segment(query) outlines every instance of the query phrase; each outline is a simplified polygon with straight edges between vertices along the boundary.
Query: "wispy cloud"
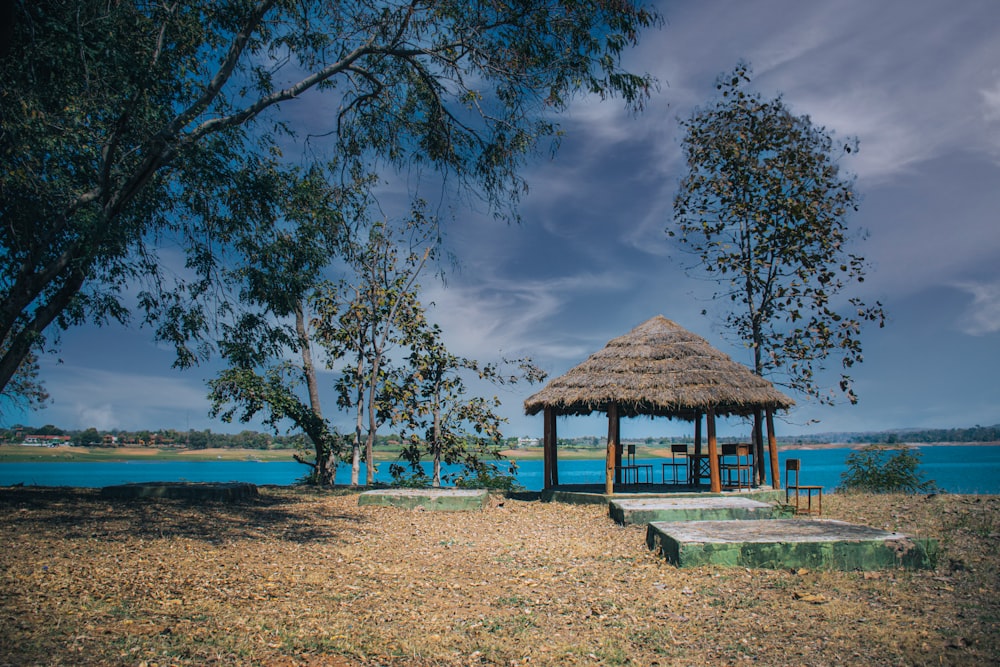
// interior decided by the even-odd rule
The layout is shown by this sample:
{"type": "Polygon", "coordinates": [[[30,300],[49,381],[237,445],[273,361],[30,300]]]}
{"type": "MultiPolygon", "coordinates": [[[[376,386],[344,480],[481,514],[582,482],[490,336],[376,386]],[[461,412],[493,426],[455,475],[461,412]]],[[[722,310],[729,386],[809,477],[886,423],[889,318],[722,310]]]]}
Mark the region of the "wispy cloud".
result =
{"type": "Polygon", "coordinates": [[[425,294],[436,305],[429,317],[443,327],[448,343],[456,353],[476,357],[482,355],[490,356],[498,353],[567,359],[577,358],[588,348],[573,332],[560,325],[559,318],[570,318],[569,307],[585,295],[604,295],[628,288],[629,282],[620,274],[583,273],[549,280],[521,280],[514,276],[501,278],[478,274],[476,278],[460,285],[432,286],[425,294]]]}
{"type": "Polygon", "coordinates": [[[1000,78],[990,86],[980,90],[982,105],[982,115],[987,128],[984,136],[995,161],[1000,165],[1000,78]]]}
{"type": "Polygon", "coordinates": [[[1000,79],[990,88],[981,89],[980,93],[983,103],[983,112],[984,118],[988,121],[1000,121],[1000,79]]]}
{"type": "Polygon", "coordinates": [[[990,283],[976,282],[955,283],[954,287],[967,293],[972,296],[972,302],[966,309],[961,322],[961,329],[964,333],[974,336],[980,336],[1000,332],[1000,281],[990,283]]]}

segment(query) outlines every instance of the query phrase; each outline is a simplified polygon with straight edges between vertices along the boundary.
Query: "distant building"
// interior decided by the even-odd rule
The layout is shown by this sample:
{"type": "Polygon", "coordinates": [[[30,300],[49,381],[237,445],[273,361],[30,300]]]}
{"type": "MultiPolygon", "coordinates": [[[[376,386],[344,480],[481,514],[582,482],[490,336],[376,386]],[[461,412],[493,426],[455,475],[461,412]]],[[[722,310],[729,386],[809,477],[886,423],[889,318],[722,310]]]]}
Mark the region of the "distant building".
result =
{"type": "Polygon", "coordinates": [[[33,434],[25,436],[22,444],[28,446],[42,446],[53,447],[70,443],[71,437],[66,435],[39,435],[33,434]]]}
{"type": "Polygon", "coordinates": [[[518,438],[516,449],[517,448],[519,449],[527,447],[535,447],[539,445],[540,439],[531,437],[525,437],[523,436],[518,438]]]}

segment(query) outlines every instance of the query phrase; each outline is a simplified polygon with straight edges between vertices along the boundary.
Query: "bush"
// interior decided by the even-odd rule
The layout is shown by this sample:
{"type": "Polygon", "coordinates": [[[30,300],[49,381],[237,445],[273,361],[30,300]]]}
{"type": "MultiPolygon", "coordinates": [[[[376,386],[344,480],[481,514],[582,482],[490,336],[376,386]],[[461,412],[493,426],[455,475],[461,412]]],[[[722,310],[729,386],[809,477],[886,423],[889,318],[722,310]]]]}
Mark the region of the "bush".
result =
{"type": "Polygon", "coordinates": [[[431,479],[420,469],[415,470],[394,463],[390,465],[390,470],[393,480],[393,486],[405,488],[426,488],[431,486],[431,479]]]}
{"type": "Polygon", "coordinates": [[[475,489],[484,489],[509,492],[523,490],[522,486],[518,484],[515,476],[516,464],[511,462],[510,474],[505,473],[494,466],[484,466],[475,471],[475,476],[467,477],[459,476],[454,479],[456,488],[475,489]]]}
{"type": "Polygon", "coordinates": [[[934,480],[924,480],[922,473],[918,470],[922,454],[918,450],[905,447],[891,447],[879,445],[871,445],[850,453],[846,460],[847,469],[842,473],[840,491],[849,492],[892,493],[907,493],[911,494],[932,492],[937,490],[934,480]]]}

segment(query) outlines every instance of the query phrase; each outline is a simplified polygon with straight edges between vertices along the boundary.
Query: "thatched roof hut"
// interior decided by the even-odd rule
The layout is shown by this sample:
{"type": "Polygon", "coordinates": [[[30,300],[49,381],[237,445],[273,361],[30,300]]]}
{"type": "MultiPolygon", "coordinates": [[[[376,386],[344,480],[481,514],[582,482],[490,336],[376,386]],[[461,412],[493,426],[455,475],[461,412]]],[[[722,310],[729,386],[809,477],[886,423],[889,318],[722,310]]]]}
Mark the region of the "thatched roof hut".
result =
{"type": "Polygon", "coordinates": [[[526,400],[525,414],[534,415],[549,407],[558,415],[586,415],[595,412],[608,412],[610,404],[616,403],[622,416],[644,415],[674,417],[691,421],[713,406],[716,416],[751,415],[759,409],[789,409],[795,402],[775,389],[772,384],[710,345],[705,339],[660,315],[643,323],[627,334],[611,340],[606,346],[526,400]]]}
{"type": "MultiPolygon", "coordinates": [[[[713,467],[712,488],[719,490],[715,458],[714,416],[745,416],[767,412],[772,454],[772,480],[776,486],[776,447],[773,443],[772,412],[789,408],[795,403],[767,381],[713,347],[704,339],[662,316],[655,316],[625,335],[611,340],[606,346],[526,400],[524,405],[527,415],[545,412],[545,487],[557,484],[555,420],[556,415],[585,415],[601,411],[609,415],[608,471],[612,470],[612,444],[617,448],[620,417],[644,415],[683,419],[696,423],[696,441],[700,446],[700,425],[703,414],[708,417],[709,447],[713,467]]],[[[610,493],[614,486],[609,479],[606,485],[610,493]]]]}

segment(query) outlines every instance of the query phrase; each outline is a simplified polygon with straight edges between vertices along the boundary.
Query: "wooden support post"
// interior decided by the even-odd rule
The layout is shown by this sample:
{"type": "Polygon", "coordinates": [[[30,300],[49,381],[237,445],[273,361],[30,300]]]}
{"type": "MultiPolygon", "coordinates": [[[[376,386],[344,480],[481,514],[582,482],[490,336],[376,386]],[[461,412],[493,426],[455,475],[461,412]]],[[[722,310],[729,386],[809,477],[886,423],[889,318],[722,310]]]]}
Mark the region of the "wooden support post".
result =
{"type": "Polygon", "coordinates": [[[558,464],[558,445],[556,413],[551,411],[550,421],[551,441],[551,450],[550,454],[551,466],[551,470],[550,481],[553,488],[559,485],[558,464]]]}
{"type": "Polygon", "coordinates": [[[619,435],[620,421],[618,413],[618,407],[616,403],[612,402],[609,406],[608,411],[608,437],[606,457],[606,472],[605,493],[612,496],[614,492],[616,470],[620,464],[619,435]]]}
{"type": "Polygon", "coordinates": [[[606,457],[606,471],[605,494],[610,496],[614,494],[615,476],[615,466],[614,461],[617,444],[609,439],[607,444],[606,457]]]}
{"type": "Polygon", "coordinates": [[[779,468],[779,463],[776,438],[774,427],[773,413],[773,409],[766,409],[766,420],[768,443],[770,457],[772,488],[776,490],[781,488],[779,468]]]}
{"type": "Polygon", "coordinates": [[[553,433],[551,428],[554,414],[551,408],[545,407],[543,415],[543,487],[545,490],[552,488],[552,453],[554,450],[553,433]]]}
{"type": "Polygon", "coordinates": [[[710,490],[714,493],[721,493],[721,479],[718,455],[718,448],[716,434],[715,414],[714,407],[709,407],[707,414],[707,423],[708,451],[710,466],[710,490]]]}
{"type": "Polygon", "coordinates": [[[694,438],[694,454],[698,456],[702,455],[702,414],[696,412],[694,438]]]}
{"type": "Polygon", "coordinates": [[[613,419],[609,424],[609,429],[613,428],[613,440],[615,444],[615,449],[614,464],[616,469],[615,480],[616,486],[622,484],[622,474],[621,470],[622,462],[623,447],[620,436],[620,416],[617,404],[614,404],[613,419]]]}
{"type": "Polygon", "coordinates": [[[754,457],[754,469],[753,473],[757,484],[762,485],[766,483],[766,470],[764,454],[763,433],[762,422],[763,422],[761,410],[757,409],[754,413],[753,429],[754,457]]]}

